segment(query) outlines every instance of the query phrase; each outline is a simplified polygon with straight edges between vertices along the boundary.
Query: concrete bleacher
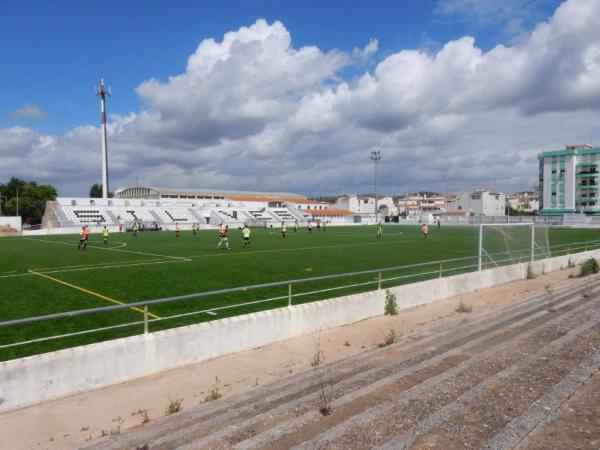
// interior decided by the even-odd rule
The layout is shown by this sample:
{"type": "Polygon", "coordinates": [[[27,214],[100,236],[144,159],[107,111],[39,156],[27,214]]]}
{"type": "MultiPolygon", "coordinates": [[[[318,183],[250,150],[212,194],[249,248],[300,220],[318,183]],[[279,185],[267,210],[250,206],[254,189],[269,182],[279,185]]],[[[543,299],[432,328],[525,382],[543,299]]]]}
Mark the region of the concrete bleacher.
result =
{"type": "Polygon", "coordinates": [[[60,227],[71,227],[89,224],[115,226],[122,223],[128,226],[133,223],[156,224],[161,227],[177,224],[190,224],[198,222],[216,225],[220,223],[239,224],[256,220],[271,224],[296,221],[305,222],[309,216],[297,210],[294,205],[290,205],[275,207],[261,206],[254,202],[247,203],[226,201],[197,203],[186,200],[172,200],[164,201],[158,200],[124,199],[59,198],[53,205],[54,211],[60,227]]]}
{"type": "Polygon", "coordinates": [[[269,221],[273,221],[274,219],[273,217],[268,211],[264,210],[248,210],[249,215],[253,218],[255,219],[259,219],[269,221]]]}
{"type": "Polygon", "coordinates": [[[72,222],[74,225],[97,224],[97,223],[106,224],[111,223],[105,211],[102,211],[98,208],[67,207],[62,210],[63,211],[68,221],[72,222]]]}
{"type": "Polygon", "coordinates": [[[289,210],[285,209],[276,209],[271,211],[274,216],[274,218],[278,220],[290,221],[294,221],[298,218],[292,214],[289,210]]]}

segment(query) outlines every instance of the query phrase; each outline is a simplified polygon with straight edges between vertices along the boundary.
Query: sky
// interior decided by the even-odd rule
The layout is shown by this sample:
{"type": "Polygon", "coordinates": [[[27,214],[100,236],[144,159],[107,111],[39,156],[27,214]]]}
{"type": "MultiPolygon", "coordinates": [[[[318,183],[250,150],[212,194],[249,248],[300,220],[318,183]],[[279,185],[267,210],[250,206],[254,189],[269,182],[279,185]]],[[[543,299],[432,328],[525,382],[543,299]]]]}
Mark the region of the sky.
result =
{"type": "Polygon", "coordinates": [[[369,155],[373,147],[382,150],[378,181],[380,192],[393,195],[419,190],[462,192],[481,187],[507,192],[529,189],[537,183],[537,156],[540,151],[563,148],[565,144],[600,143],[600,26],[600,0],[539,0],[299,1],[112,1],[98,2],[26,0],[2,4],[3,26],[0,31],[0,182],[14,176],[57,186],[60,196],[87,196],[91,184],[101,181],[101,144],[99,106],[93,90],[102,76],[114,94],[108,101],[110,189],[139,185],[188,188],[212,188],[294,192],[313,196],[373,192],[373,170],[369,155]]]}

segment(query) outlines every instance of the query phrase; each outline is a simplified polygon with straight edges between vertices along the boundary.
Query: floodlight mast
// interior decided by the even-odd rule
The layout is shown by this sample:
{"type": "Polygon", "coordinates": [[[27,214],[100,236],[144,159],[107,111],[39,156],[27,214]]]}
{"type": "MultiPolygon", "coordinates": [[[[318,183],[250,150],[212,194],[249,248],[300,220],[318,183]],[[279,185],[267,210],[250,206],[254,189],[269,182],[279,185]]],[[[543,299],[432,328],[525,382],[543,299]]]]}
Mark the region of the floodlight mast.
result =
{"type": "Polygon", "coordinates": [[[108,178],[108,161],[107,138],[106,115],[106,96],[112,96],[111,88],[105,89],[105,84],[103,79],[101,77],[99,85],[96,89],[96,94],[100,101],[102,135],[102,198],[107,200],[109,191],[108,178]]]}
{"type": "Polygon", "coordinates": [[[378,200],[377,187],[377,167],[378,163],[381,159],[381,151],[375,147],[371,152],[371,159],[374,163],[374,179],[375,201],[375,213],[376,223],[379,223],[378,200]]]}

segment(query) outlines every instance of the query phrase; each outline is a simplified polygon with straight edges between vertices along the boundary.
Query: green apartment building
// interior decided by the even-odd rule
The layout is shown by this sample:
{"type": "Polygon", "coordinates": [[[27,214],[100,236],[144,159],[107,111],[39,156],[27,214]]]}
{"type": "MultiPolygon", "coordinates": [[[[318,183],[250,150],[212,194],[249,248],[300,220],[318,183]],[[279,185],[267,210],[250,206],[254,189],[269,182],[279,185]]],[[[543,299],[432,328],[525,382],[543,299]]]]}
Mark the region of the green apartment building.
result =
{"type": "Polygon", "coordinates": [[[561,215],[565,213],[583,213],[593,215],[600,214],[600,148],[589,145],[567,145],[564,150],[542,152],[539,156],[540,207],[542,215],[561,215]]]}

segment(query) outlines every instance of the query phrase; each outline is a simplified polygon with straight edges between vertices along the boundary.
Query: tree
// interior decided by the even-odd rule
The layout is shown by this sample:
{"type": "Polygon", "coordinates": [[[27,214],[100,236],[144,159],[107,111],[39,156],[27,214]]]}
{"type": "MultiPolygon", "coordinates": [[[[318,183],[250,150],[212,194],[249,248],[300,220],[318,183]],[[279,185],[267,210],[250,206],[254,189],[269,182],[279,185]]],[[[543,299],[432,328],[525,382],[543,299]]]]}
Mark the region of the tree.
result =
{"type": "Polygon", "coordinates": [[[6,199],[2,209],[3,214],[10,215],[17,215],[17,190],[18,192],[18,212],[20,216],[28,218],[41,219],[44,213],[46,201],[52,201],[56,199],[57,191],[52,185],[39,185],[34,181],[26,181],[13,177],[7,184],[0,184],[0,195],[6,199]]]}
{"type": "Polygon", "coordinates": [[[94,183],[90,188],[90,190],[89,194],[90,198],[101,198],[102,196],[102,185],[98,183],[94,183]]]}
{"type": "MultiPolygon", "coordinates": [[[[90,187],[90,198],[102,198],[102,184],[96,183],[90,187]]],[[[109,191],[108,195],[109,199],[113,197],[113,193],[109,191]]]]}

